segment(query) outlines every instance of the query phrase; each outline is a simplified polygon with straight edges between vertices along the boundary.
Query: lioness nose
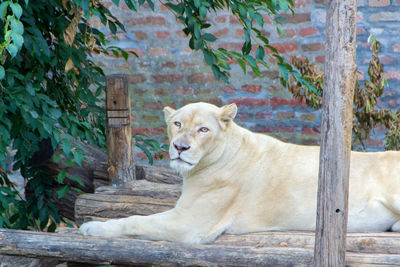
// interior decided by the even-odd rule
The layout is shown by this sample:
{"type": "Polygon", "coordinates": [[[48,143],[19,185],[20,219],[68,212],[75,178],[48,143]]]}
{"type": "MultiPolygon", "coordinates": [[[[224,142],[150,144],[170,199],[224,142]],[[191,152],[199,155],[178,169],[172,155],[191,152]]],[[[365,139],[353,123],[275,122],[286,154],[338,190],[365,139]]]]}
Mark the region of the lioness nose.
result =
{"type": "Polygon", "coordinates": [[[187,150],[190,149],[190,146],[185,144],[178,144],[174,143],[174,146],[179,153],[179,154],[182,153],[182,152],[187,150]]]}

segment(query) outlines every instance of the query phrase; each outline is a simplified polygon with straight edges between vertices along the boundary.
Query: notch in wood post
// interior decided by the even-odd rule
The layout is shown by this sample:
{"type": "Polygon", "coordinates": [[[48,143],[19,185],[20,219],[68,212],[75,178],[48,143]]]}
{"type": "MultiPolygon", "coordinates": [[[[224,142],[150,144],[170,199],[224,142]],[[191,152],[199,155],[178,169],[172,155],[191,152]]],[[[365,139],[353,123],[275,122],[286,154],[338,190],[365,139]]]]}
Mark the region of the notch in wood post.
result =
{"type": "Polygon", "coordinates": [[[132,142],[132,136],[130,124],[130,120],[131,104],[128,85],[128,78],[124,75],[111,75],[106,77],[106,114],[107,128],[106,132],[107,138],[108,166],[108,173],[110,182],[114,185],[121,187],[127,183],[136,179],[135,170],[134,147],[134,139],[132,142]]]}

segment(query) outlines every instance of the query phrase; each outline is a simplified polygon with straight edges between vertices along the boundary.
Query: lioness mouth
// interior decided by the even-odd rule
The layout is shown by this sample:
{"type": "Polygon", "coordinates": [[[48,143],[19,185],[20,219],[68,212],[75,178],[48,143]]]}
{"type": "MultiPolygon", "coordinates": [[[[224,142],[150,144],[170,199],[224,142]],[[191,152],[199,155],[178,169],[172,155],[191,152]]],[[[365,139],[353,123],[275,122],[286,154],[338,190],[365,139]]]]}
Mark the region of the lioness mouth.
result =
{"type": "Polygon", "coordinates": [[[171,160],[177,160],[177,161],[185,163],[191,166],[195,165],[193,164],[188,162],[180,158],[176,158],[171,160]]]}

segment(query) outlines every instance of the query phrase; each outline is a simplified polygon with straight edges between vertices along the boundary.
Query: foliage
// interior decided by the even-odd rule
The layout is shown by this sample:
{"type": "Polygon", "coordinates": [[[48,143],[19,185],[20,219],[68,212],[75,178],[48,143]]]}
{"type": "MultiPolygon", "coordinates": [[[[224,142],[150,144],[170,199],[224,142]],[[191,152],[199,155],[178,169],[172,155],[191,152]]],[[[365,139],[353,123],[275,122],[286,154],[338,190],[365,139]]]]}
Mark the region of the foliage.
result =
{"type": "Polygon", "coordinates": [[[237,62],[246,74],[248,65],[256,75],[262,75],[258,66],[270,67],[265,60],[267,56],[270,57],[271,61],[276,62],[281,72],[281,81],[284,86],[287,82],[290,75],[304,86],[318,94],[313,86],[303,79],[299,73],[289,64],[285,62],[284,58],[278,53],[277,49],[270,44],[268,38],[263,35],[262,30],[264,26],[264,16],[270,16],[277,26],[277,30],[280,34],[285,35],[285,31],[279,26],[288,20],[279,14],[283,12],[290,12],[294,14],[292,0],[251,0],[247,1],[225,0],[218,0],[214,1],[208,0],[185,0],[181,1],[164,3],[185,26],[184,33],[190,37],[189,43],[190,49],[202,51],[206,63],[210,65],[215,77],[228,82],[230,66],[227,61],[232,60],[237,62]],[[212,34],[206,31],[211,25],[207,20],[207,14],[210,12],[225,9],[229,9],[232,14],[237,18],[242,25],[245,37],[241,53],[233,51],[228,51],[222,48],[214,49],[211,44],[218,39],[212,34]],[[253,43],[257,43],[257,48],[255,52],[253,51],[253,43]]]}
{"type": "MultiPolygon", "coordinates": [[[[386,135],[385,146],[387,150],[400,150],[400,110],[394,111],[377,107],[378,98],[383,95],[385,83],[387,84],[386,80],[383,75],[383,65],[380,61],[378,54],[381,45],[372,35],[370,39],[372,53],[372,57],[369,64],[368,71],[369,80],[364,80],[364,85],[362,88],[357,80],[354,88],[353,125],[353,146],[359,144],[365,149],[366,147],[366,140],[370,137],[371,131],[379,125],[387,129],[386,135]]],[[[294,57],[292,63],[300,72],[302,76],[313,84],[319,94],[318,95],[309,90],[293,79],[289,81],[288,86],[289,91],[296,97],[300,99],[310,106],[318,109],[322,106],[323,83],[324,73],[314,64],[309,62],[307,58],[303,59],[294,57]]]]}
{"type": "MultiPolygon", "coordinates": [[[[6,171],[5,159],[10,157],[9,151],[15,150],[13,170],[21,169],[21,173],[28,182],[27,186],[33,193],[26,196],[26,201],[18,198],[3,171],[0,188],[2,204],[8,199],[11,204],[13,213],[3,207],[0,227],[47,229],[51,231],[60,220],[56,209],[50,200],[53,183],[63,183],[62,175],[55,181],[40,169],[33,159],[43,140],[50,140],[53,149],[59,148],[71,164],[81,164],[84,159],[82,148],[72,149],[70,136],[78,140],[85,140],[103,147],[105,146],[104,133],[103,109],[100,105],[100,97],[104,90],[104,73],[91,60],[92,53],[108,53],[105,35],[91,27],[88,20],[92,16],[98,16],[110,29],[114,33],[119,29],[123,30],[123,25],[102,5],[94,1],[47,1],[43,0],[31,1],[7,0],[0,3],[0,52],[1,56],[0,73],[0,165],[6,171]]],[[[113,52],[126,57],[127,53],[114,48],[113,52]]],[[[64,186],[59,193],[60,198],[68,190],[68,186],[64,186]]]]}
{"type": "Polygon", "coordinates": [[[160,142],[146,135],[142,134],[135,134],[134,137],[136,146],[144,152],[148,160],[151,165],[154,163],[154,159],[163,159],[164,155],[162,154],[169,151],[169,145],[164,144],[160,144],[160,142]]]}

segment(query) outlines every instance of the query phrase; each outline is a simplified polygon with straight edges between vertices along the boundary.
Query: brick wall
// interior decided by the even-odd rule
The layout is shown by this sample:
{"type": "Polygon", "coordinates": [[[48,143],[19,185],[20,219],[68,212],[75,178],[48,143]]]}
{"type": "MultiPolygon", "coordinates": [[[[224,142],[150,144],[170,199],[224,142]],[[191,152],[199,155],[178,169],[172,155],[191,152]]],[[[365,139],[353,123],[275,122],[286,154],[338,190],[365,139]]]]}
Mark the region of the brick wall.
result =
{"type": "MultiPolygon", "coordinates": [[[[180,107],[188,102],[205,101],[220,105],[234,102],[240,107],[236,123],[258,132],[268,133],[286,141],[302,144],[319,144],[320,112],[305,106],[292,98],[290,93],[279,84],[279,72],[273,67],[262,72],[262,77],[257,77],[251,72],[243,73],[238,64],[232,64],[230,84],[215,80],[210,69],[203,61],[202,55],[188,49],[188,40],[182,32],[182,25],[178,23],[173,15],[163,6],[158,5],[154,12],[145,7],[137,13],[128,10],[122,3],[119,8],[108,3],[113,13],[126,25],[127,33],[119,33],[120,43],[114,45],[137,52],[140,58],[131,58],[129,62],[111,57],[100,56],[95,59],[108,73],[126,73],[129,77],[133,108],[132,111],[134,132],[152,134],[161,140],[165,140],[165,125],[161,109],[165,106],[180,107]]],[[[367,72],[368,63],[371,54],[367,43],[368,35],[372,32],[383,45],[381,56],[390,87],[379,103],[381,107],[397,107],[399,99],[400,71],[399,57],[400,49],[400,0],[394,0],[392,4],[387,0],[359,0],[357,18],[357,62],[362,75],[367,72]]],[[[269,17],[264,17],[264,21],[270,23],[265,26],[265,34],[278,51],[288,57],[295,55],[304,55],[321,64],[324,62],[324,32],[325,8],[323,0],[296,0],[295,16],[285,15],[289,22],[283,26],[287,34],[281,37],[277,32],[269,17]]],[[[214,46],[240,51],[244,38],[243,32],[237,20],[226,11],[210,15],[212,26],[209,30],[219,38],[214,46]]],[[[383,145],[379,139],[384,135],[378,130],[370,143],[370,150],[378,149],[383,145]]],[[[97,21],[92,21],[96,26],[101,24],[97,21]]],[[[106,28],[99,26],[106,33],[106,28]]]]}

